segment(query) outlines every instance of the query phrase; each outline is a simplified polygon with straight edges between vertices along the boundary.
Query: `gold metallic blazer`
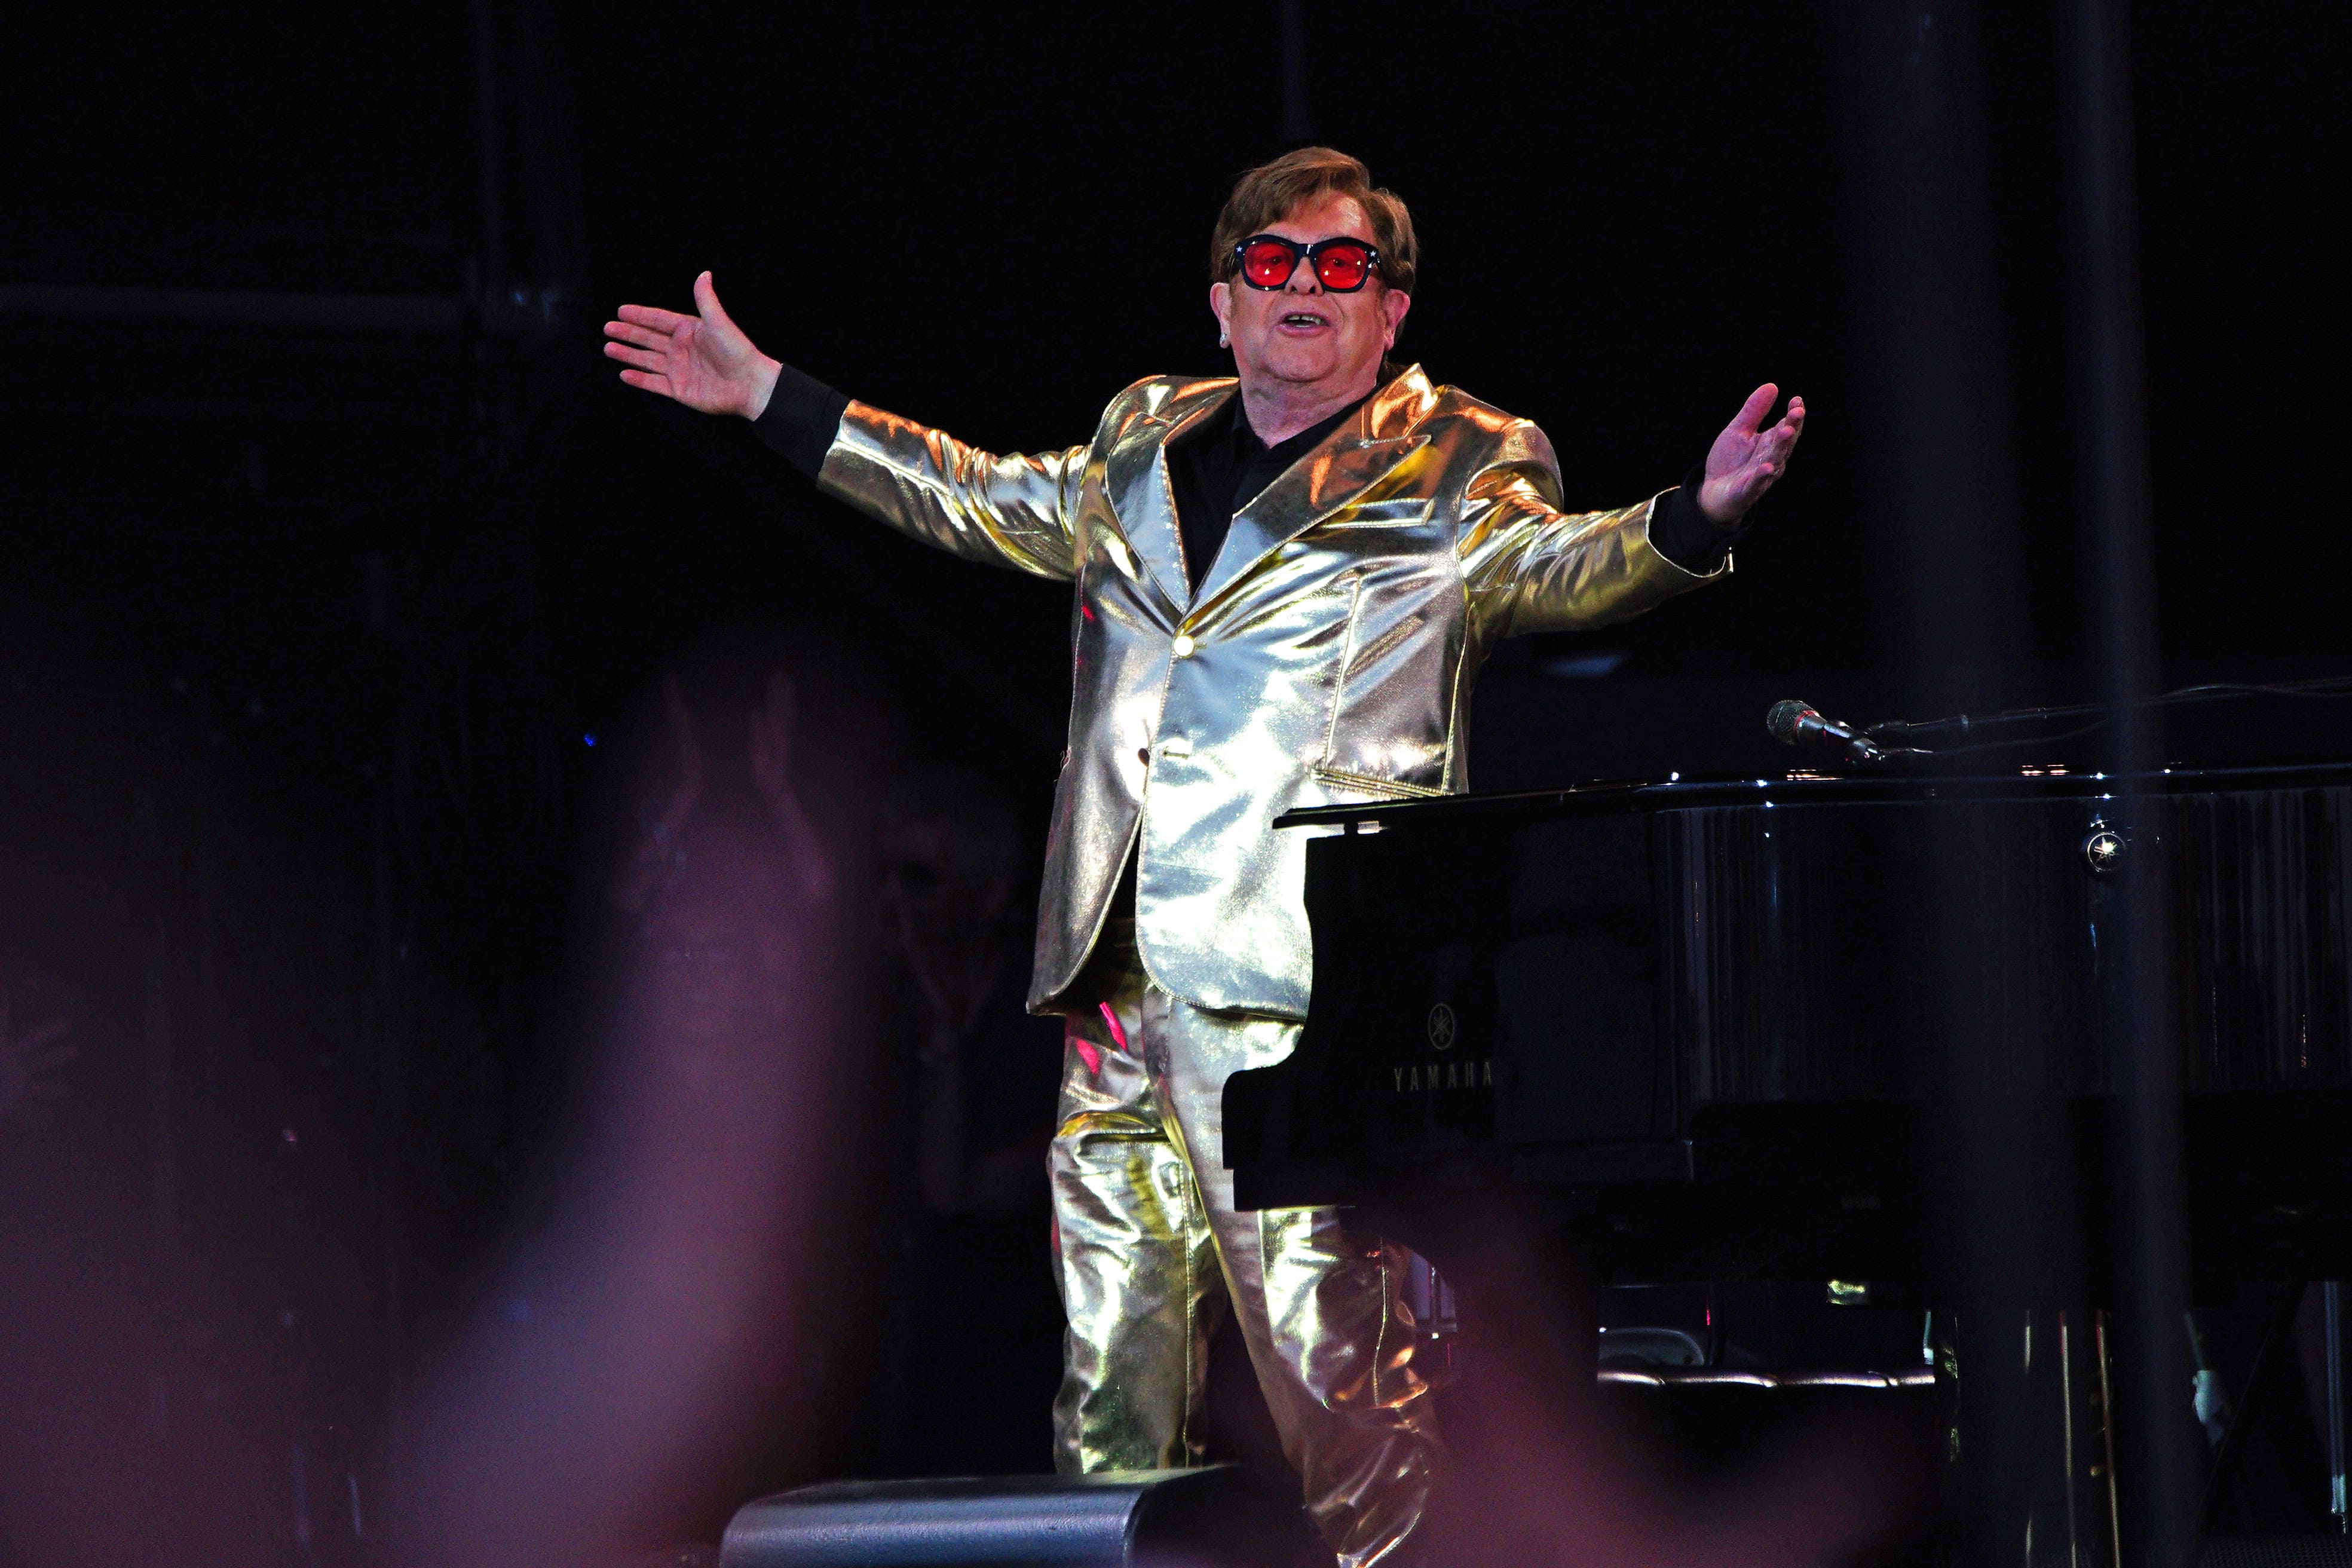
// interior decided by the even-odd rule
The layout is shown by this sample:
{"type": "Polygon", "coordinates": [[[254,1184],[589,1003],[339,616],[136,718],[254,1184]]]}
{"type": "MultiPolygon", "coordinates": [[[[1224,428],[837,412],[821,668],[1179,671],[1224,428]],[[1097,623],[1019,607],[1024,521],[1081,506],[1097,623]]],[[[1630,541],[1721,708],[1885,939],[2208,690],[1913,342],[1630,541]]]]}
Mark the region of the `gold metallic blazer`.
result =
{"type": "Polygon", "coordinates": [[[1391,381],[1344,425],[1241,510],[1197,593],[1190,593],[1163,448],[1235,393],[1234,380],[1156,377],[1134,384],[1110,404],[1088,444],[1045,455],[997,457],[861,403],[849,405],[818,477],[821,489],[907,533],[962,557],[1074,582],[1072,711],[1047,853],[1029,1005],[1058,1011],[1095,943],[1131,845],[1138,855],[1138,946],[1155,982],[1194,1005],[1304,1019],[1312,968],[1302,893],[1306,832],[1269,827],[1293,807],[1462,792],[1471,683],[1496,637],[1617,622],[1705,581],[1656,553],[1647,537],[1653,500],[1609,511],[1566,513],[1554,451],[1538,426],[1430,382],[1417,366],[1391,381]]]}

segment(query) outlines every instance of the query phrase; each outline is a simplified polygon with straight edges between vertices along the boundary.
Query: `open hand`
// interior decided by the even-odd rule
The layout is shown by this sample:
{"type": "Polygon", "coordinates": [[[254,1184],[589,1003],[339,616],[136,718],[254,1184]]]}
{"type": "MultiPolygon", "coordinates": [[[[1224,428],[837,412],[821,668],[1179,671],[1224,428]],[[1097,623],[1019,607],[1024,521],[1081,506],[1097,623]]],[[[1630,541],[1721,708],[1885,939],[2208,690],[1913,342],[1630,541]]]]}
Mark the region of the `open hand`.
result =
{"type": "Polygon", "coordinates": [[[1697,503],[1702,512],[1717,526],[1728,527],[1737,522],[1780,476],[1803,427],[1805,410],[1801,397],[1791,396],[1782,418],[1768,429],[1762,426],[1779,398],[1778,385],[1767,383],[1751,393],[1734,419],[1717,437],[1706,457],[1697,503]]]}
{"type": "Polygon", "coordinates": [[[778,363],[761,353],[721,308],[708,269],[692,285],[698,314],[686,315],[656,307],[625,304],[604,327],[606,356],[627,366],[619,373],[625,384],[671,398],[700,412],[757,417],[764,411],[777,376],[778,363]]]}

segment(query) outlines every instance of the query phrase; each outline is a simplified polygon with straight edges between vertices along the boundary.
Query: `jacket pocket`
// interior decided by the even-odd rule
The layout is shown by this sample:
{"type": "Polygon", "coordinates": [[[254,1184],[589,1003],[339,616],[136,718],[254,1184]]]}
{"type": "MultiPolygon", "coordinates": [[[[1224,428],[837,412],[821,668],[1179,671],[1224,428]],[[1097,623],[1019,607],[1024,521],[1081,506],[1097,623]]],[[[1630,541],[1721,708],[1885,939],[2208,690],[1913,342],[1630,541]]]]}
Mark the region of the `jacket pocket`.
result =
{"type": "Polygon", "coordinates": [[[1444,797],[1451,792],[1443,789],[1407,783],[1400,780],[1377,777],[1319,764],[1310,769],[1311,775],[1328,787],[1371,795],[1383,798],[1402,800],[1444,797]]]}
{"type": "Polygon", "coordinates": [[[1425,617],[1419,612],[1410,614],[1362,647],[1350,652],[1339,678],[1339,685],[1343,691],[1350,676],[1375,664],[1384,655],[1418,632],[1425,623],[1425,617]]]}
{"type": "Polygon", "coordinates": [[[1360,595],[1351,615],[1346,650],[1333,671],[1329,708],[1317,773],[1338,787],[1359,789],[1378,788],[1393,799],[1445,795],[1449,693],[1452,675],[1449,630],[1440,612],[1425,602],[1380,603],[1360,595]]]}

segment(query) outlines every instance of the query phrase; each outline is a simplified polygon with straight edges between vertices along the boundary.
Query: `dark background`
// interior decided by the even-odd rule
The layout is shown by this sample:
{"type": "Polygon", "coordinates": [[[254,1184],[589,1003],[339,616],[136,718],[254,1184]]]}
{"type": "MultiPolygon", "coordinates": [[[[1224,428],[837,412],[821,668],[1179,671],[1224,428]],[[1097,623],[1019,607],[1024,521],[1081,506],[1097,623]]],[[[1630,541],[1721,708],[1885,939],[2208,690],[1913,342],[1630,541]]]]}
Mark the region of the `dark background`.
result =
{"type": "MultiPolygon", "coordinates": [[[[0,1119],[12,1247],[64,1247],[76,1273],[8,1283],[9,1365],[37,1366],[58,1334],[134,1345],[59,1433],[9,1450],[25,1475],[140,1433],[139,1486],[219,1515],[269,1561],[366,1556],[362,1493],[397,1486],[382,1439],[443,1301],[496,1237],[530,1222],[522,1178],[567,1085],[559,1001],[606,735],[668,659],[747,625],[817,626],[879,675],[921,752],[989,773],[1040,833],[1067,699],[1063,590],[933,557],[824,501],[746,432],[621,388],[598,353],[600,321],[622,300],[680,306],[701,267],[758,342],[856,396],[1002,449],[1082,441],[1108,397],[1140,374],[1222,369],[1205,302],[1206,229],[1234,174],[1312,129],[1412,204],[1425,258],[1401,355],[1548,429],[1576,502],[1615,505],[1675,481],[1759,379],[1805,395],[1812,423],[1731,582],[1619,629],[1514,647],[1482,686],[1473,778],[1486,789],[1661,771],[1779,766],[1759,714],[1790,693],[1870,719],[1895,712],[1900,632],[1853,283],[1857,240],[1836,12],[1812,6],[1304,5],[1304,98],[1286,101],[1277,5],[1008,9],[476,2],[287,10],[86,5],[49,20],[11,72],[0,209],[0,606],[7,857],[0,964],[17,1033],[63,1018],[79,1047],[0,1119]],[[232,1406],[281,1439],[262,1460],[207,1454],[203,1423],[232,1406]]],[[[2131,39],[2159,633],[2169,681],[2352,672],[2343,593],[2344,144],[2352,30],[2337,6],[2143,7],[2131,39]]],[[[2017,643],[1967,691],[1977,708],[2087,692],[2069,370],[2059,38],[2041,5],[1981,16],[1984,145],[2018,509],[2017,643]]],[[[2293,744],[2328,750],[2332,710],[2293,744]]]]}

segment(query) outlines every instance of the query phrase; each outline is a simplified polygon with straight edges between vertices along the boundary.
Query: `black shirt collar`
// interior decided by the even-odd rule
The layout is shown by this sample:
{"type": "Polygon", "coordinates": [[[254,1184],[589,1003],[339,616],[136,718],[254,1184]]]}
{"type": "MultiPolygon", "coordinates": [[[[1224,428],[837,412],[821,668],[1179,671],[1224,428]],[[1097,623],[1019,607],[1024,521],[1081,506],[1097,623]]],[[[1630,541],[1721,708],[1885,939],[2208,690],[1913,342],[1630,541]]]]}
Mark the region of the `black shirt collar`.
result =
{"type": "Polygon", "coordinates": [[[1268,448],[1246,421],[1238,387],[1218,409],[1179,435],[1166,448],[1167,469],[1190,585],[1196,590],[1223,547],[1231,520],[1278,477],[1354,416],[1373,393],[1268,448]]]}
{"type": "Polygon", "coordinates": [[[1261,460],[1276,464],[1278,468],[1286,468],[1354,416],[1373,393],[1369,393],[1313,426],[1268,447],[1257,436],[1243,410],[1238,392],[1232,401],[1231,426],[1237,457],[1253,468],[1261,460]]]}
{"type": "Polygon", "coordinates": [[[1237,472],[1270,462],[1278,473],[1320,443],[1351,417],[1393,377],[1384,373],[1368,393],[1318,423],[1268,447],[1257,436],[1245,416],[1239,385],[1220,409],[1193,431],[1185,433],[1177,445],[1188,446],[1195,442],[1227,442],[1237,472]]]}

